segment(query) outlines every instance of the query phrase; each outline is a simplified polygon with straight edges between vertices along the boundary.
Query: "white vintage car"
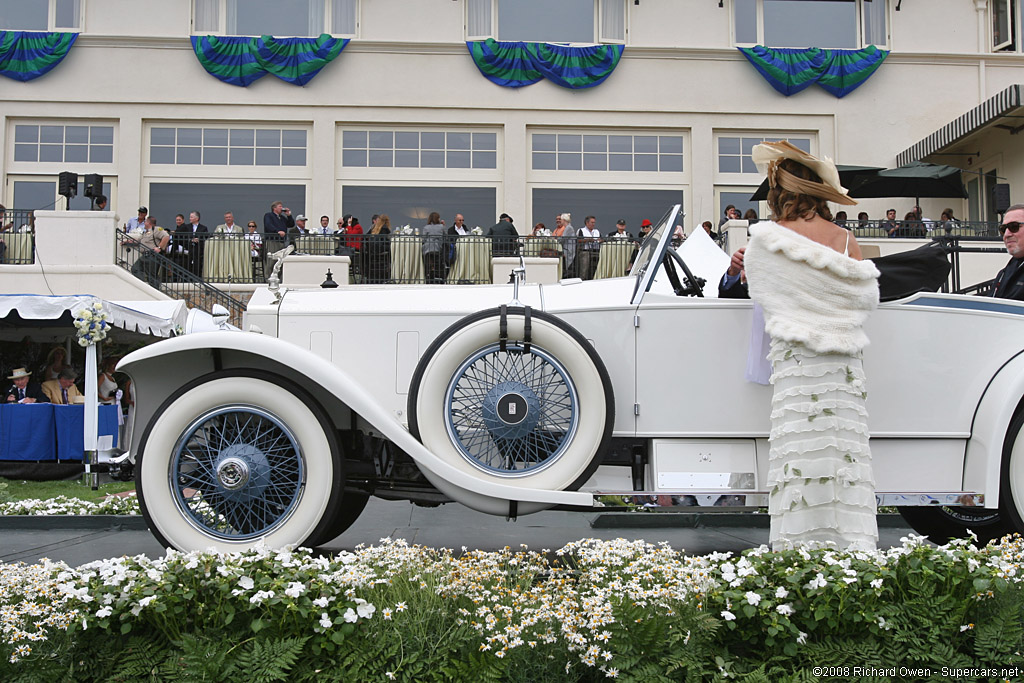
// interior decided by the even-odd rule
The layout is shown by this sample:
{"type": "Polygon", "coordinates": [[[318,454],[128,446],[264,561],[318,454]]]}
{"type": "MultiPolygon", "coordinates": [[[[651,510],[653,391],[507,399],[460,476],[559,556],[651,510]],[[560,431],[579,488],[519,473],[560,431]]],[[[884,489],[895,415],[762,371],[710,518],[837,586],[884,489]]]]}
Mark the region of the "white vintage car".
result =
{"type": "MultiPolygon", "coordinates": [[[[556,506],[586,509],[629,502],[687,508],[727,503],[753,509],[766,503],[770,388],[744,381],[752,312],[751,302],[692,296],[698,288],[668,239],[681,214],[677,205],[656,226],[627,277],[549,285],[439,286],[365,286],[314,290],[260,289],[249,303],[243,330],[186,335],[154,344],[128,355],[118,368],[131,375],[137,394],[132,443],[140,502],[151,531],[168,547],[240,549],[256,543],[318,545],[335,537],[355,521],[371,496],[432,505],[454,501],[480,511],[510,518],[556,506]]],[[[879,504],[899,506],[913,527],[939,541],[972,529],[985,539],[1024,528],[1024,304],[1004,300],[925,293],[882,304],[869,320],[866,359],[872,448],[879,504]]]]}

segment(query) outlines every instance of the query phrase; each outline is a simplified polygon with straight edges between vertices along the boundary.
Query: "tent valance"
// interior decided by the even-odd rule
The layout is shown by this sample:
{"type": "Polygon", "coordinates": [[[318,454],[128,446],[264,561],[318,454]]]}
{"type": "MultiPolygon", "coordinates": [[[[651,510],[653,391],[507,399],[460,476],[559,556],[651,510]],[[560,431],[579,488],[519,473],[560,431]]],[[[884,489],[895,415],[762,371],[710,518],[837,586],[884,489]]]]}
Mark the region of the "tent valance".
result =
{"type": "Polygon", "coordinates": [[[881,65],[890,52],[872,45],[860,50],[850,50],[811,48],[769,48],[759,45],[752,48],[738,48],[770,85],[782,94],[789,96],[805,89],[815,83],[838,98],[842,98],[864,83],[881,65]]]}
{"type": "Polygon", "coordinates": [[[68,53],[78,36],[77,33],[6,31],[0,31],[0,75],[23,82],[35,79],[47,73],[59,64],[68,53]]]}
{"type": "Polygon", "coordinates": [[[22,320],[45,321],[57,321],[68,315],[72,316],[99,301],[110,316],[112,325],[128,331],[162,337],[169,337],[183,332],[187,318],[187,309],[183,301],[144,301],[116,302],[104,301],[96,297],[86,295],[68,296],[17,295],[0,295],[0,320],[15,312],[22,320]]]}
{"type": "Polygon", "coordinates": [[[504,42],[488,39],[484,41],[468,41],[467,46],[475,64],[484,76],[494,83],[506,87],[518,88],[535,83],[545,78],[564,88],[577,89],[594,87],[604,82],[620,62],[624,45],[572,46],[548,43],[522,42],[504,42]]]}
{"type": "Polygon", "coordinates": [[[192,36],[191,40],[196,57],[207,72],[225,83],[245,87],[269,73],[289,83],[301,86],[312,80],[322,68],[335,59],[348,43],[349,39],[332,38],[328,33],[315,38],[275,38],[271,36],[252,37],[242,36],[192,36]]]}

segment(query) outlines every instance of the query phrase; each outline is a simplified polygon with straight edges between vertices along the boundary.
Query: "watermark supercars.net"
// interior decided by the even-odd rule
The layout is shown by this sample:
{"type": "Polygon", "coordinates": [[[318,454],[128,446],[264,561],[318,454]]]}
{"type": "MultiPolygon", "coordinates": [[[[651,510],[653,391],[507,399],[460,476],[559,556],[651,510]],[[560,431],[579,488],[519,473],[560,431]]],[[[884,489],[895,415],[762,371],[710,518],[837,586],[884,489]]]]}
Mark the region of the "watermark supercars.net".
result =
{"type": "Polygon", "coordinates": [[[825,678],[842,678],[877,677],[925,679],[938,675],[944,678],[959,679],[996,678],[1000,679],[1015,680],[1024,673],[1024,667],[975,667],[971,668],[943,667],[938,671],[925,667],[900,666],[886,667],[838,666],[820,666],[812,668],[813,675],[825,678]]]}

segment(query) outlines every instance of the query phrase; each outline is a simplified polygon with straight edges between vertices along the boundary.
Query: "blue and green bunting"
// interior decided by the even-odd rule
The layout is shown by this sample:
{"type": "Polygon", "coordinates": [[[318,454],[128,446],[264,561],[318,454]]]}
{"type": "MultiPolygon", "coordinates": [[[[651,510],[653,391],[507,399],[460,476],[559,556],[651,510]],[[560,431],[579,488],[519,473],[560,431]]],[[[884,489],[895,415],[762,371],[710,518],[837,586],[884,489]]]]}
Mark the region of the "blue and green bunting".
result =
{"type": "Polygon", "coordinates": [[[196,57],[207,72],[225,83],[245,87],[269,73],[289,83],[302,86],[309,82],[325,66],[339,55],[350,40],[333,38],[326,33],[316,38],[275,38],[271,36],[253,37],[237,37],[193,36],[191,40],[196,57]]]}
{"type": "Polygon", "coordinates": [[[623,45],[600,45],[577,47],[546,43],[522,42],[502,42],[488,39],[484,41],[468,41],[467,46],[477,67],[486,78],[501,86],[515,88],[533,84],[545,77],[560,86],[572,89],[579,89],[597,86],[610,76],[622,57],[623,45]]]}
{"type": "Polygon", "coordinates": [[[78,37],[78,33],[38,32],[0,31],[0,74],[14,80],[27,81],[40,77],[54,68],[63,60],[78,37]]]}
{"type": "Polygon", "coordinates": [[[797,93],[815,83],[837,97],[842,98],[864,83],[882,64],[890,52],[871,46],[858,50],[823,49],[819,48],[770,48],[756,46],[752,48],[738,48],[772,87],[787,96],[797,93]]]}

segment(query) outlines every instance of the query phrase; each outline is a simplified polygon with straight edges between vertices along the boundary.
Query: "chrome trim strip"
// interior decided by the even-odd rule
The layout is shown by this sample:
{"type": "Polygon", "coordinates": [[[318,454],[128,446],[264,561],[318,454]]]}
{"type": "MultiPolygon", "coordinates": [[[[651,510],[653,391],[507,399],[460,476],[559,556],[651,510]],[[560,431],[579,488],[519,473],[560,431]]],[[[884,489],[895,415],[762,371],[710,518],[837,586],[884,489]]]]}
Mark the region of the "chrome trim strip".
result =
{"type": "MultiPolygon", "coordinates": [[[[689,490],[680,492],[653,491],[605,492],[591,492],[594,497],[594,507],[601,508],[633,507],[686,509],[697,507],[767,507],[768,491],[757,491],[689,490]],[[618,500],[601,500],[605,497],[618,500]]],[[[888,492],[876,494],[877,506],[939,506],[984,508],[985,494],[971,492],[888,492]]]]}

